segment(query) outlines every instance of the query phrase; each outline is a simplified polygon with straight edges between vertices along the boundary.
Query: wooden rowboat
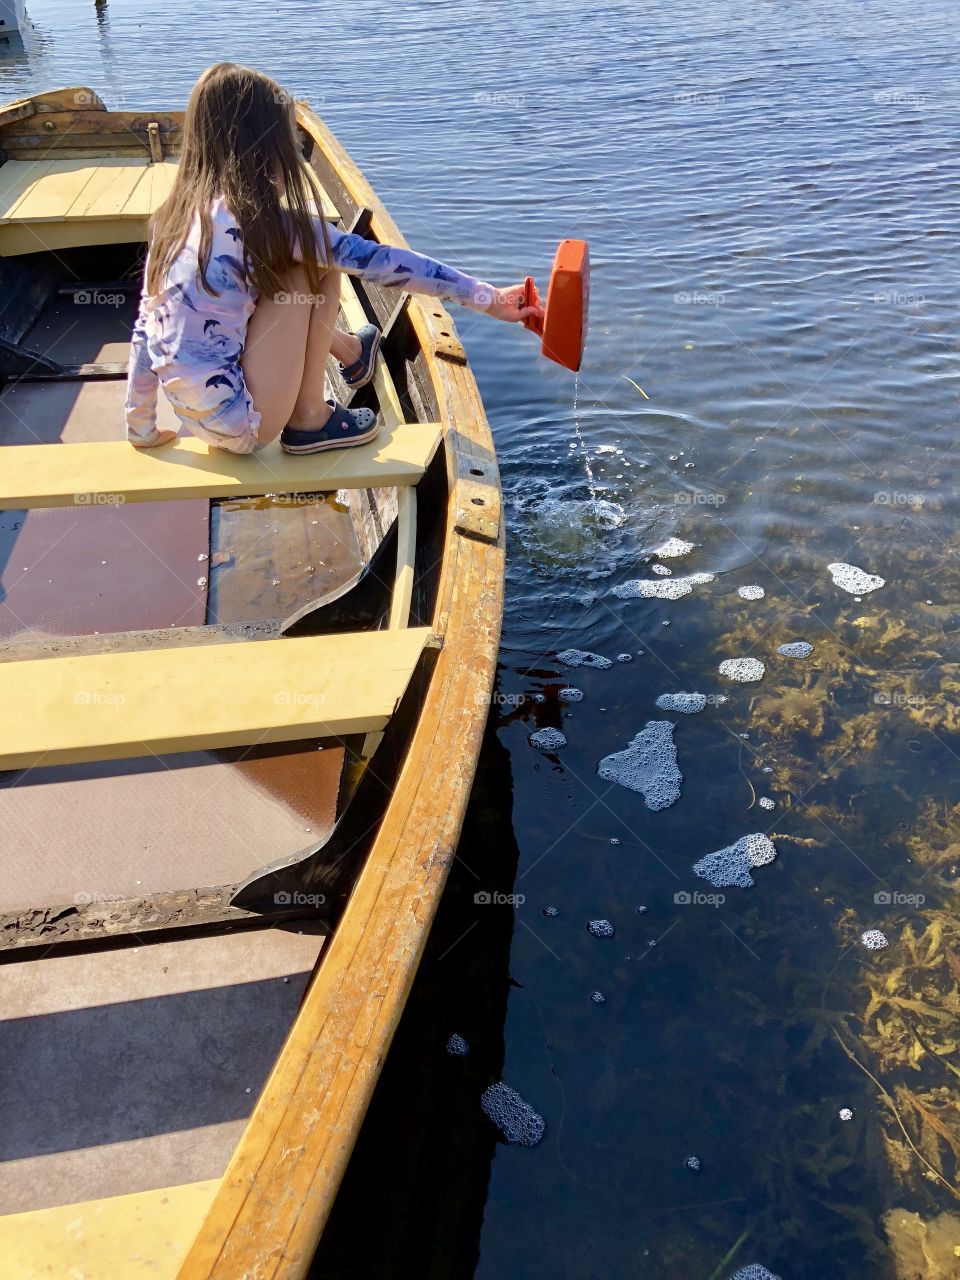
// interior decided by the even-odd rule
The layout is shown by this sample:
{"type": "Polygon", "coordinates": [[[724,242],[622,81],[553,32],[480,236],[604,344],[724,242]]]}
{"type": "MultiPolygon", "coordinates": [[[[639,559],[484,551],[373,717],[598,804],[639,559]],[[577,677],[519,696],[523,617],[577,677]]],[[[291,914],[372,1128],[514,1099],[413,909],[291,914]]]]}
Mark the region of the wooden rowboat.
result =
{"type": "MultiPolygon", "coordinates": [[[[385,426],[369,447],[292,459],[271,446],[254,456],[232,457],[184,437],[158,450],[135,451],[122,440],[123,375],[149,215],[167,195],[177,162],[181,114],[110,112],[89,88],[41,94],[0,108],[0,861],[0,1062],[0,1256],[14,1276],[302,1277],[311,1263],[409,990],[455,852],[492,690],[501,619],[504,559],[500,488],[494,447],[476,386],[450,317],[440,305],[344,279],[341,318],[348,328],[374,317],[385,333],[375,381],[355,402],[378,403],[385,426]]],[[[324,215],[379,242],[404,243],[398,229],[336,139],[308,108],[296,108],[305,158],[325,192],[324,215]]]]}

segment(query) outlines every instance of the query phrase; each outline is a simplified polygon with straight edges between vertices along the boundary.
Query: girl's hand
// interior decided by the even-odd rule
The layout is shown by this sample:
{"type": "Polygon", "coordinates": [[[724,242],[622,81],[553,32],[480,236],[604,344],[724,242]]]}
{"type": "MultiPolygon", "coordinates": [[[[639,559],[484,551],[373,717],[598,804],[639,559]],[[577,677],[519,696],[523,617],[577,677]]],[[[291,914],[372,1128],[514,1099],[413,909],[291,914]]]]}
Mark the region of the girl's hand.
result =
{"type": "Polygon", "coordinates": [[[494,299],[485,313],[495,318],[507,322],[520,322],[529,317],[543,318],[543,307],[525,306],[525,285],[522,283],[497,290],[494,299]]]}

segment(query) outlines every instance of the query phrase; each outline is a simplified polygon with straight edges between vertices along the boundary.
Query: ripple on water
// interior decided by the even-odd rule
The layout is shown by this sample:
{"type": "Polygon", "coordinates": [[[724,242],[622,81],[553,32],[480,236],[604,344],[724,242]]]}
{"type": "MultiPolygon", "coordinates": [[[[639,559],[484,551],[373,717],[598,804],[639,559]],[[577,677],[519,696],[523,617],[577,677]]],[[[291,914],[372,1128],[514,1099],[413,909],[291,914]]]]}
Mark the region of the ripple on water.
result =
{"type": "Polygon", "coordinates": [[[512,494],[513,519],[511,523],[526,555],[537,568],[553,572],[558,570],[580,571],[589,564],[591,575],[605,575],[615,568],[615,544],[609,540],[625,523],[628,517],[624,508],[616,499],[599,495],[583,497],[581,480],[569,483],[531,480],[527,474],[522,491],[512,494]]]}

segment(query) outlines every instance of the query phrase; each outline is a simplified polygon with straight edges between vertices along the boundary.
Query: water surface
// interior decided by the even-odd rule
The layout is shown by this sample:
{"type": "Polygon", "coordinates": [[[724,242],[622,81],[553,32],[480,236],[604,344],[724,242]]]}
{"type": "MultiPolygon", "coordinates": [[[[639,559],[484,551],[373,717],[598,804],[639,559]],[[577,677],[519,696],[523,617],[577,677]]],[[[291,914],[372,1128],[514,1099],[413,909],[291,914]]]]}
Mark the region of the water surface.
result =
{"type": "Polygon", "coordinates": [[[593,255],[591,337],[580,381],[539,359],[529,337],[465,313],[457,317],[497,438],[506,495],[510,565],[495,729],[448,911],[449,947],[434,946],[385,1084],[416,1118],[407,1129],[443,1133],[444,1170],[394,1140],[395,1107],[376,1109],[317,1274],[414,1274],[487,1277],[596,1276],[721,1280],[754,1260],[787,1280],[897,1276],[891,1232],[906,1276],[921,1272],[909,1241],[957,1204],[955,1004],[958,702],[957,432],[958,11],[943,0],[719,3],[475,4],[234,6],[87,4],[32,0],[36,32],[0,50],[2,96],[86,82],[114,108],[179,107],[196,74],[218,55],[258,64],[313,104],[342,138],[414,245],[500,283],[546,272],[559,237],[588,237],[593,255]],[[657,719],[672,720],[683,787],[677,803],[654,812],[639,793],[598,778],[596,765],[657,719]],[[779,854],[750,888],[715,891],[691,872],[696,860],[753,832],[771,836],[779,854]],[[499,1074],[546,1118],[546,1138],[534,1149],[495,1145],[478,1097],[499,1074]],[[612,588],[653,575],[654,550],[673,536],[695,544],[671,574],[713,574],[681,599],[620,598],[612,588]],[[413,1187],[406,1222],[371,1234],[349,1228],[391,1197],[376,1178],[413,1187]],[[859,599],[834,584],[826,566],[840,561],[883,577],[886,586],[859,599]],[[555,654],[571,647],[632,658],[603,670],[563,668],[555,654]],[[767,670],[755,685],[723,680],[720,661],[756,657],[767,670]],[[707,694],[705,710],[690,717],[656,708],[662,692],[707,694]],[[553,756],[529,747],[530,732],[559,727],[568,745],[553,756]],[[474,1175],[452,1229],[455,1173],[470,1163],[474,1175]],[[446,1059],[449,1033],[473,1036],[470,1059],[446,1059]],[[473,903],[476,890],[524,895],[519,905],[473,903]],[[884,930],[890,947],[870,953],[857,940],[870,927],[884,930]],[[815,646],[805,660],[776,654],[797,639],[815,646]],[[591,937],[586,922],[611,920],[614,938],[591,937]],[[397,1083],[439,1077],[438,1092],[397,1083]],[[742,600],[739,586],[762,586],[763,599],[742,600]],[[575,704],[556,697],[569,684],[584,692],[575,704]]]}

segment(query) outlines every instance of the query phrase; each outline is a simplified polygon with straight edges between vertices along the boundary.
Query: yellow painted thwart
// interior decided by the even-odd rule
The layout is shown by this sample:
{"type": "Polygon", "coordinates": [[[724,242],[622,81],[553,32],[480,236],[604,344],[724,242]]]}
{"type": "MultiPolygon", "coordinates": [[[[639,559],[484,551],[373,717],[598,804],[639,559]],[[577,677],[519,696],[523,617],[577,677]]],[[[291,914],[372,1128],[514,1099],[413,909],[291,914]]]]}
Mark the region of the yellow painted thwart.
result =
{"type": "Polygon", "coordinates": [[[383,730],[396,707],[431,632],[427,627],[396,630],[49,658],[0,664],[0,770],[324,737],[383,730]]]}
{"type": "Polygon", "coordinates": [[[11,509],[253,495],[416,484],[439,445],[442,433],[439,424],[399,423],[385,425],[371,444],[310,455],[287,455],[275,443],[251,455],[236,455],[212,448],[195,438],[182,438],[156,449],[136,449],[122,441],[74,444],[5,446],[0,474],[0,510],[11,509]]]}
{"type": "Polygon", "coordinates": [[[0,1217],[0,1280],[126,1280],[169,1280],[174,1277],[212,1201],[220,1180],[216,1179],[0,1217]]]}

